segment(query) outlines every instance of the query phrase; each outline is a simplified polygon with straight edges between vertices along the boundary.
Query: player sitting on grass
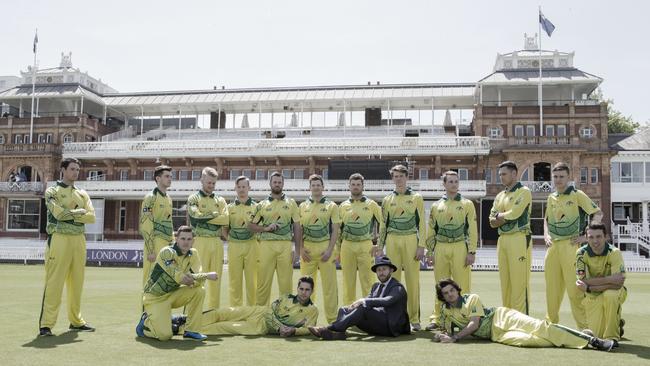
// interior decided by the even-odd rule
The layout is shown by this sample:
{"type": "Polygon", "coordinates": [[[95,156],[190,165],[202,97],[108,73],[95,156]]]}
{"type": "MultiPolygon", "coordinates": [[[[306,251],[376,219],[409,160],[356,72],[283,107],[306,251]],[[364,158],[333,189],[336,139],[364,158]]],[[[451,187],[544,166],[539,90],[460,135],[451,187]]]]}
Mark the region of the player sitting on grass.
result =
{"type": "Polygon", "coordinates": [[[450,279],[446,279],[439,282],[436,286],[436,294],[439,300],[443,303],[441,309],[441,323],[444,327],[444,331],[435,335],[435,340],[445,343],[452,343],[471,335],[478,338],[489,339],[494,342],[521,347],[547,347],[584,348],[588,345],[596,349],[604,351],[610,351],[614,345],[613,341],[600,339],[567,327],[530,317],[515,310],[504,307],[484,308],[477,294],[460,295],[461,289],[457,283],[450,279]]]}

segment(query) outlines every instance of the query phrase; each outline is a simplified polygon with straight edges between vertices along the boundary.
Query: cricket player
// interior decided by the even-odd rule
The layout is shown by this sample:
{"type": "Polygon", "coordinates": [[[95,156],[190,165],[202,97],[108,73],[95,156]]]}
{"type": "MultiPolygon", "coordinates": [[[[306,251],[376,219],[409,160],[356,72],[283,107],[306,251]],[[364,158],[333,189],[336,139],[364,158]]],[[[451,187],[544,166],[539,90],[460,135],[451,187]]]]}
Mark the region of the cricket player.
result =
{"type": "Polygon", "coordinates": [[[413,331],[421,330],[420,319],[420,297],[419,293],[420,281],[420,261],[424,258],[426,237],[426,227],[424,205],[422,196],[407,186],[408,170],[404,165],[394,165],[389,172],[395,186],[394,191],[382,200],[382,213],[384,221],[384,231],[380,233],[379,242],[380,250],[385,248],[387,257],[391,258],[397,268],[392,277],[401,282],[402,271],[404,271],[406,288],[408,293],[408,311],[410,324],[413,331]]]}
{"type": "Polygon", "coordinates": [[[144,240],[143,279],[143,285],[146,283],[156,260],[156,257],[162,248],[170,245],[173,241],[172,202],[171,197],[167,194],[167,190],[171,185],[171,167],[162,165],[155,168],[154,173],[154,177],[157,187],[145,196],[141,205],[141,210],[139,226],[139,230],[144,240]]]}
{"type": "Polygon", "coordinates": [[[274,272],[277,271],[278,285],[280,295],[290,294],[291,290],[293,267],[294,262],[300,254],[301,248],[302,231],[300,225],[300,218],[298,206],[294,200],[286,196],[283,192],[284,179],[281,173],[276,171],[271,174],[269,180],[271,192],[268,198],[258,203],[256,213],[249,225],[250,230],[260,234],[258,273],[257,279],[258,283],[256,304],[264,306],[269,304],[274,272]],[[295,244],[295,250],[292,257],[292,237],[295,244]]]}
{"type": "Polygon", "coordinates": [[[552,178],[556,191],[548,196],[544,224],[544,235],[546,244],[548,248],[545,258],[545,274],[547,310],[546,319],[553,323],[559,323],[559,309],[566,290],[571,306],[572,313],[578,329],[582,330],[587,328],[585,311],[582,302],[586,295],[575,286],[576,260],[576,252],[582,244],[586,242],[586,238],[583,234],[586,227],[589,215],[593,215],[593,222],[600,222],[602,218],[602,212],[594,202],[582,191],[577,189],[569,184],[570,169],[566,163],[561,162],[554,165],[552,169],[552,178]]]}
{"type": "Polygon", "coordinates": [[[580,248],[577,252],[576,266],[578,279],[575,285],[586,295],[583,301],[586,313],[586,319],[587,327],[598,337],[613,340],[616,348],[622,335],[624,322],[621,318],[621,307],[627,296],[627,290],[624,286],[626,270],[620,250],[612,245],[606,242],[607,236],[606,225],[599,223],[591,223],[587,229],[587,236],[588,244],[580,248]]]}
{"type": "MultiPolygon", "coordinates": [[[[256,306],[234,307],[210,310],[203,314],[202,332],[209,335],[260,335],[275,334],[283,337],[300,336],[309,334],[307,327],[315,325],[318,317],[318,310],[310,298],[313,291],[314,281],[309,277],[301,277],[298,282],[297,295],[287,294],[282,295],[269,306],[256,306]]],[[[176,317],[173,322],[180,323],[179,330],[183,329],[184,317],[176,317]]]]}
{"type": "Polygon", "coordinates": [[[338,300],[336,266],[336,255],[334,255],[335,245],[338,239],[340,225],[340,221],[338,206],[323,195],[324,184],[321,176],[313,174],[309,178],[311,196],[299,206],[300,212],[300,221],[303,232],[303,242],[300,265],[302,275],[312,277],[316,283],[320,271],[326,318],[328,322],[332,322],[337,318],[338,300]]]}
{"type": "Polygon", "coordinates": [[[95,331],[81,316],[81,298],[84,280],[86,256],[85,225],[95,223],[95,212],[88,194],[83,190],[77,188],[73,185],[78,178],[80,170],[80,161],[74,158],[66,158],[61,162],[62,180],[47,189],[45,193],[45,202],[47,209],[47,221],[46,230],[48,235],[47,246],[45,254],[45,286],[39,320],[39,336],[53,336],[52,331],[57,319],[64,284],[66,284],[67,296],[68,318],[70,322],[69,329],[76,331],[95,331]]]}
{"type": "Polygon", "coordinates": [[[374,275],[371,268],[374,263],[374,257],[381,250],[372,242],[377,236],[377,226],[379,226],[379,232],[383,232],[384,221],[380,206],[373,200],[363,195],[364,183],[364,177],[358,173],[353,173],[349,179],[350,198],[339,205],[339,213],[341,220],[340,256],[343,279],[343,303],[350,306],[357,298],[356,293],[357,271],[363,295],[369,294],[374,281],[374,275]]]}
{"type": "Polygon", "coordinates": [[[589,345],[597,350],[610,351],[613,346],[613,341],[597,338],[564,326],[533,318],[515,310],[505,307],[485,308],[476,294],[469,294],[461,295],[461,289],[456,282],[450,279],[446,279],[438,282],[436,286],[436,294],[439,300],[444,303],[441,309],[441,321],[444,326],[444,331],[435,335],[434,339],[443,343],[453,343],[469,336],[485,339],[489,339],[494,342],[512,346],[525,347],[558,347],[582,349],[589,345]]]}
{"type": "Polygon", "coordinates": [[[228,205],[229,217],[229,226],[225,228],[228,240],[228,263],[230,306],[234,307],[243,306],[243,285],[245,276],[246,300],[246,305],[251,306],[256,305],[258,246],[257,235],[248,228],[251,218],[255,215],[257,204],[253,199],[249,197],[250,183],[248,177],[240,176],[235,181],[235,190],[238,197],[228,205]]]}
{"type": "Polygon", "coordinates": [[[497,247],[498,262],[503,306],[528,314],[530,301],[530,292],[529,288],[532,251],[532,244],[530,226],[530,218],[532,202],[531,191],[517,180],[518,172],[516,164],[511,161],[505,161],[498,166],[498,172],[505,189],[496,196],[489,218],[490,226],[494,228],[498,228],[499,236],[497,247]]]}
{"type": "Polygon", "coordinates": [[[219,308],[220,301],[221,283],[224,255],[222,236],[222,227],[229,225],[229,214],[226,202],[224,198],[215,194],[214,190],[218,175],[217,171],[210,167],[206,167],[202,170],[201,181],[201,189],[189,197],[187,203],[187,210],[190,222],[194,235],[194,241],[193,246],[197,251],[201,260],[203,270],[209,272],[216,272],[218,276],[217,280],[206,283],[207,308],[219,308]]]}
{"type": "Polygon", "coordinates": [[[208,338],[199,332],[202,321],[202,309],[205,292],[201,284],[206,280],[216,281],[217,277],[217,272],[201,273],[201,262],[196,249],[192,248],[193,240],[192,228],[188,226],[182,226],[177,229],[176,241],[173,245],[165,247],[158,253],[155,265],[145,286],[143,298],[144,311],[136,328],[136,334],[140,337],[147,337],[165,341],[172,337],[171,314],[172,308],[184,307],[188,315],[187,320],[187,325],[183,334],[184,338],[202,341],[208,338]]]}
{"type": "MultiPolygon", "coordinates": [[[[447,278],[451,278],[458,283],[464,291],[469,292],[471,284],[471,267],[475,260],[478,239],[478,235],[475,206],[470,200],[463,198],[459,192],[459,178],[457,173],[453,171],[448,171],[443,174],[443,183],[446,193],[441,199],[432,205],[430,213],[428,237],[427,242],[429,254],[434,266],[434,276],[437,282],[447,278]]],[[[441,328],[439,321],[441,304],[436,297],[433,312],[427,330],[441,328]]]]}

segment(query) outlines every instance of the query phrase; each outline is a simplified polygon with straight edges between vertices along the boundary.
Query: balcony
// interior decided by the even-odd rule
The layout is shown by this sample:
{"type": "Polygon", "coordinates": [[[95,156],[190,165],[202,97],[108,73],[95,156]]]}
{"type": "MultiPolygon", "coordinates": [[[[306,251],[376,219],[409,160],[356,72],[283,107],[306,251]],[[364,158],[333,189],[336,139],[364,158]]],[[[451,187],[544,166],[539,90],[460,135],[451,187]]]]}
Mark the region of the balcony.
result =
{"type": "Polygon", "coordinates": [[[61,153],[61,147],[55,144],[46,144],[42,143],[38,144],[34,143],[35,144],[0,144],[0,155],[6,156],[9,155],[38,155],[53,154],[57,154],[61,153]]]}
{"type": "Polygon", "coordinates": [[[64,144],[63,153],[65,157],[75,157],[81,159],[103,159],[109,156],[113,158],[133,158],[224,157],[275,157],[338,156],[399,155],[427,156],[434,155],[488,155],[490,148],[489,139],[484,137],[459,137],[451,136],[429,137],[387,137],[373,136],[365,138],[311,138],[307,137],[284,139],[249,139],[229,140],[221,139],[197,141],[173,140],[151,141],[129,141],[72,143],[64,144]]]}
{"type": "MultiPolygon", "coordinates": [[[[140,199],[155,187],[153,181],[78,181],[74,185],[87,191],[92,198],[128,199],[140,199]]],[[[441,180],[427,180],[419,181],[415,180],[408,183],[412,188],[428,200],[440,198],[445,192],[441,180]]],[[[365,180],[365,194],[374,199],[380,199],[394,190],[394,184],[389,180],[365,180]]],[[[168,192],[174,199],[185,199],[200,188],[200,181],[174,181],[168,192]]],[[[332,199],[339,201],[349,197],[348,180],[327,180],[325,184],[325,190],[324,194],[332,199]]],[[[286,179],[284,186],[284,191],[293,198],[301,200],[309,196],[308,181],[304,179],[286,179]]],[[[482,180],[461,181],[460,190],[462,195],[468,198],[479,198],[486,195],[486,182],[482,180]]],[[[250,180],[250,196],[257,198],[265,198],[269,193],[268,180],[250,180]]],[[[218,180],[215,189],[216,193],[230,199],[235,198],[234,181],[224,180],[218,180]]]]}
{"type": "MultiPolygon", "coordinates": [[[[568,105],[544,106],[543,111],[544,117],[549,117],[560,116],[565,117],[572,114],[579,115],[599,115],[601,112],[601,106],[599,102],[595,101],[577,101],[575,106],[568,105]]],[[[539,107],[536,101],[529,101],[532,105],[498,106],[482,106],[481,114],[485,117],[511,117],[524,118],[528,117],[539,116],[539,107]]],[[[557,102],[560,103],[567,103],[565,102],[557,102]]]]}
{"type": "Polygon", "coordinates": [[[44,184],[41,182],[0,182],[0,194],[4,195],[11,194],[39,194],[43,192],[44,188],[44,184]]]}
{"type": "Polygon", "coordinates": [[[559,136],[516,136],[518,137],[513,137],[490,139],[491,147],[495,150],[501,150],[505,148],[513,148],[515,149],[520,148],[524,149],[533,146],[536,148],[545,148],[546,145],[550,149],[556,149],[559,147],[569,147],[573,146],[575,148],[582,146],[578,143],[567,136],[557,137],[559,136]]]}

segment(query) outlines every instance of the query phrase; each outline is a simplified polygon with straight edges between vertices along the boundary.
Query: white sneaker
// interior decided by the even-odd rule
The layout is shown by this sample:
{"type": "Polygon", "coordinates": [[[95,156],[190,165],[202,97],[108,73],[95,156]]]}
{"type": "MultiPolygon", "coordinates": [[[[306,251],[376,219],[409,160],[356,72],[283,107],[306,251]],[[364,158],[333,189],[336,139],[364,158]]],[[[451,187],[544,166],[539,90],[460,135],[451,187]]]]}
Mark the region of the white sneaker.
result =
{"type": "Polygon", "coordinates": [[[411,330],[414,331],[419,331],[421,330],[421,326],[420,323],[411,323],[411,330]]]}

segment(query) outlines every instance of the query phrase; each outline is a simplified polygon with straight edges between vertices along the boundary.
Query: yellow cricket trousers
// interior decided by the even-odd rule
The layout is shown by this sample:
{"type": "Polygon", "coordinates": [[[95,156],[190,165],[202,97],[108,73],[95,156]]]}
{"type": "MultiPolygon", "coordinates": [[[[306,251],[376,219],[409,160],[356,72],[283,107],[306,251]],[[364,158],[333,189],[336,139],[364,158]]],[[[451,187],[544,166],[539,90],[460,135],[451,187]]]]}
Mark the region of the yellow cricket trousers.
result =
{"type": "Polygon", "coordinates": [[[621,308],[627,296],[627,289],[624,287],[617,290],[607,290],[599,294],[591,293],[586,295],[583,301],[586,313],[586,317],[587,327],[593,331],[596,337],[608,339],[620,340],[620,330],[619,325],[621,317],[621,308]]]}
{"type": "Polygon", "coordinates": [[[279,295],[290,294],[292,291],[293,258],[292,253],[292,241],[270,241],[262,240],[259,245],[259,258],[257,276],[257,285],[256,304],[262,306],[268,306],[270,303],[271,285],[272,286],[274,272],[277,272],[277,278],[279,291],[279,295]]]}
{"type": "Polygon", "coordinates": [[[370,253],[373,244],[371,240],[368,240],[356,242],[343,240],[341,247],[341,252],[340,256],[342,271],[344,292],[343,290],[343,304],[348,305],[361,297],[365,297],[369,295],[374,281],[374,274],[371,269],[374,259],[370,253]],[[356,296],[357,272],[358,270],[362,294],[360,297],[356,296]]]}
{"type": "MultiPolygon", "coordinates": [[[[460,242],[448,243],[440,242],[435,244],[434,255],[434,273],[435,283],[447,278],[451,278],[458,283],[461,288],[463,294],[471,292],[471,266],[465,266],[468,251],[465,242],[459,241],[460,242]]],[[[430,318],[430,323],[438,323],[440,315],[440,308],[442,304],[437,298],[434,290],[434,307],[433,312],[430,318]]]]}
{"type": "Polygon", "coordinates": [[[243,306],[209,310],[203,314],[202,333],[210,335],[263,335],[267,334],[267,329],[265,321],[265,316],[271,309],[266,306],[243,306]]]}
{"type": "Polygon", "coordinates": [[[550,347],[583,348],[587,345],[590,338],[588,335],[566,327],[530,317],[515,310],[502,307],[496,307],[492,322],[491,335],[491,341],[513,346],[524,347],[550,347]]]}
{"type": "Polygon", "coordinates": [[[243,283],[245,276],[246,303],[249,307],[255,305],[256,301],[257,282],[258,254],[258,248],[259,244],[256,239],[252,239],[245,241],[240,241],[230,240],[228,244],[228,260],[229,290],[230,306],[234,307],[243,305],[243,283]]]}
{"type": "Polygon", "coordinates": [[[528,314],[529,310],[530,296],[529,286],[532,251],[532,241],[531,237],[522,232],[518,232],[510,234],[500,234],[497,244],[498,263],[500,279],[503,306],[528,314]]]}
{"type": "Polygon", "coordinates": [[[219,275],[216,281],[205,281],[204,286],[206,290],[206,308],[210,309],[219,308],[220,304],[221,280],[223,269],[224,250],[221,238],[217,237],[210,237],[196,236],[193,243],[193,247],[197,249],[201,263],[202,268],[201,272],[215,272],[219,275]]]}
{"type": "MultiPolygon", "coordinates": [[[[143,289],[149,278],[152,270],[156,262],[149,262],[147,258],[146,251],[143,257],[143,289]]],[[[170,245],[171,243],[164,239],[155,236],[154,241],[154,253],[157,257],[160,251],[165,247],[170,245]]]]}
{"type": "Polygon", "coordinates": [[[49,237],[45,255],[45,284],[39,321],[39,328],[53,328],[57,320],[64,283],[67,289],[67,296],[68,318],[72,326],[80,326],[86,324],[80,313],[82,291],[83,287],[86,259],[86,243],[84,234],[64,234],[54,233],[49,237]]]}
{"type": "Polygon", "coordinates": [[[187,321],[185,325],[185,330],[195,332],[200,332],[202,321],[202,307],[205,294],[205,290],[199,286],[195,287],[181,286],[176,290],[161,296],[156,296],[145,293],[143,297],[144,310],[147,314],[147,318],[144,323],[144,330],[145,336],[163,341],[168,340],[172,337],[171,318],[171,309],[176,308],[185,307],[184,311],[187,316],[187,321]]]}
{"type": "MultiPolygon", "coordinates": [[[[318,273],[320,270],[321,278],[321,285],[323,296],[326,318],[328,323],[332,323],[337,319],[338,309],[338,297],[337,286],[336,265],[335,263],[336,257],[334,252],[326,263],[321,260],[322,253],[326,251],[329,245],[329,241],[316,242],[304,241],[303,246],[309,253],[311,257],[311,262],[306,262],[301,258],[300,263],[301,275],[306,276],[311,276],[316,284],[318,277],[318,273]]],[[[312,301],[315,301],[316,298],[314,289],[312,296],[312,301]]]]}
{"type": "Polygon", "coordinates": [[[393,274],[394,278],[401,282],[401,276],[403,271],[406,279],[402,283],[406,286],[407,294],[407,310],[409,317],[411,323],[420,323],[420,261],[415,259],[417,248],[418,239],[417,234],[399,235],[393,233],[389,233],[386,238],[386,242],[385,246],[387,255],[398,269],[393,274]]]}
{"type": "Polygon", "coordinates": [[[566,290],[570,303],[572,312],[577,328],[581,330],[587,328],[585,311],[582,301],[585,295],[575,284],[576,280],[576,252],[578,248],[578,244],[572,244],[570,239],[554,241],[547,251],[545,257],[545,272],[546,296],[547,308],[546,319],[553,323],[559,323],[559,310],[566,290]]]}

